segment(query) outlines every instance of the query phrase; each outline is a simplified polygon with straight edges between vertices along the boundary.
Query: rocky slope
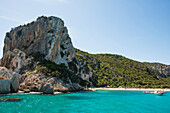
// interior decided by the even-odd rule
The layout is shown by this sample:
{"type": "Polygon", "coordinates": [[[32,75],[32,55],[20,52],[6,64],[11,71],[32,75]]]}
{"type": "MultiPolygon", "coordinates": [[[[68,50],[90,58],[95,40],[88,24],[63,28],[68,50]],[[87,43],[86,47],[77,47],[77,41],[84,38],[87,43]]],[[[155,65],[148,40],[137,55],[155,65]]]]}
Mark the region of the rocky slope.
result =
{"type": "Polygon", "coordinates": [[[49,80],[54,82],[49,82],[51,87],[59,90],[62,87],[67,87],[64,89],[71,90],[82,89],[80,81],[87,82],[92,75],[90,71],[85,62],[83,63],[79,62],[77,59],[74,48],[72,44],[71,39],[69,36],[67,28],[64,26],[64,22],[59,18],[51,16],[52,17],[46,17],[43,16],[36,19],[38,20],[32,22],[25,25],[19,26],[6,33],[6,36],[4,41],[3,56],[0,63],[0,66],[5,67],[22,75],[22,79],[24,78],[21,83],[21,89],[32,90],[33,88],[38,90],[43,89],[42,84],[49,87],[46,82],[49,80]],[[45,68],[47,69],[48,73],[52,73],[51,68],[47,66],[49,62],[57,64],[54,66],[61,65],[65,64],[64,70],[68,71],[66,78],[67,83],[63,81],[63,77],[61,77],[62,73],[62,70],[59,71],[60,74],[53,74],[53,76],[48,76],[49,74],[42,72],[36,70],[38,65],[39,65],[38,69],[45,68]],[[72,80],[72,75],[77,75],[73,77],[78,80],[75,84],[72,80]],[[57,86],[58,81],[63,85],[57,86]],[[44,78],[42,81],[43,76],[46,79],[44,84],[44,78]],[[32,84],[27,84],[28,80],[32,84]],[[55,78],[56,76],[60,76],[60,78],[55,78]],[[25,87],[22,87],[24,83],[25,87]],[[40,66],[39,63],[43,64],[40,66]]]}
{"type": "Polygon", "coordinates": [[[161,76],[165,78],[170,77],[170,65],[168,65],[157,63],[145,63],[147,67],[152,69],[158,72],[161,76]]]}

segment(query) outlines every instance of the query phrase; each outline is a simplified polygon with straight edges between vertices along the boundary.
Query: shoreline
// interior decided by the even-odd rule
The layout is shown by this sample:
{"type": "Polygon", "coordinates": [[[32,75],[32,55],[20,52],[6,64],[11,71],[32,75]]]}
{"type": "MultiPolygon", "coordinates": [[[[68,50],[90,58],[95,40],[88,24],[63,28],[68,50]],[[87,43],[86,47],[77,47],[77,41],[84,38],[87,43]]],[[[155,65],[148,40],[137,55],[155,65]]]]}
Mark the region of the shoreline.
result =
{"type": "Polygon", "coordinates": [[[90,91],[105,90],[112,90],[117,91],[115,90],[124,91],[157,91],[155,90],[162,91],[170,91],[170,89],[164,88],[166,89],[156,88],[112,88],[101,87],[97,88],[90,88],[78,91],[70,92],[55,92],[52,94],[45,94],[41,92],[33,92],[25,93],[22,91],[20,91],[16,93],[10,93],[4,94],[0,94],[0,96],[5,95],[16,95],[23,94],[28,95],[26,94],[41,95],[52,95],[67,94],[76,92],[85,91],[90,91]]]}
{"type": "Polygon", "coordinates": [[[16,93],[10,93],[4,94],[0,94],[0,96],[5,95],[21,95],[19,94],[23,95],[21,94],[26,95],[32,94],[35,95],[54,95],[65,94],[72,93],[70,92],[65,92],[67,93],[59,92],[55,92],[52,94],[45,94],[41,92],[33,92],[25,93],[21,91],[20,93],[20,91],[16,93]]]}
{"type": "Polygon", "coordinates": [[[170,89],[166,88],[165,89],[157,88],[105,88],[102,87],[98,88],[88,88],[92,90],[92,91],[99,90],[116,90],[129,91],[153,91],[157,90],[162,91],[170,91],[170,89]]]}

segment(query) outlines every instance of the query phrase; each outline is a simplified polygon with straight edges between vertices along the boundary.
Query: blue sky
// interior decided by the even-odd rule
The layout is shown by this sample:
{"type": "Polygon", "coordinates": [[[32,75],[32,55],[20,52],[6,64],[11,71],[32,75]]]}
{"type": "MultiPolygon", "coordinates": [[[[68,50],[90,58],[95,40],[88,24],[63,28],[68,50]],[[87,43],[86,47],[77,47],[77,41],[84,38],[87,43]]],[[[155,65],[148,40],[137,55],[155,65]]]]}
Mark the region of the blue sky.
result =
{"type": "Polygon", "coordinates": [[[56,16],[61,18],[65,21],[65,25],[68,29],[74,46],[82,50],[86,51],[90,53],[106,53],[117,54],[122,55],[128,58],[143,62],[145,61],[150,62],[158,62],[168,64],[170,64],[170,43],[170,0],[0,0],[0,59],[2,56],[3,42],[6,32],[10,31],[10,29],[22,24],[30,22],[34,20],[39,16],[43,15],[50,16],[56,16]]]}

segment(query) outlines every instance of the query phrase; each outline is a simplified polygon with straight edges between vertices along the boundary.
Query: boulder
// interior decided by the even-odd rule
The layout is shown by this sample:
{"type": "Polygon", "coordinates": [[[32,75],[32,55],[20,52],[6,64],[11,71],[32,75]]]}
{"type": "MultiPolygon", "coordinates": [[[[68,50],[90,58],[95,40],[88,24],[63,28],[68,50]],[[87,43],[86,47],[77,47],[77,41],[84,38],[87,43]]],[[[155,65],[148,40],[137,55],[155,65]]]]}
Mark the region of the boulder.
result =
{"type": "Polygon", "coordinates": [[[11,83],[11,92],[17,92],[19,88],[19,75],[18,74],[14,74],[11,79],[10,81],[11,83]]]}
{"type": "Polygon", "coordinates": [[[50,84],[46,84],[40,88],[40,92],[43,92],[45,94],[53,94],[54,92],[54,88],[50,86],[52,85],[50,84]]]}
{"type": "Polygon", "coordinates": [[[10,91],[10,80],[8,80],[0,79],[0,92],[1,94],[10,93],[11,89],[10,91]]]}
{"type": "Polygon", "coordinates": [[[2,80],[0,84],[4,84],[4,87],[8,87],[11,88],[7,91],[10,92],[17,92],[19,87],[19,80],[20,74],[14,72],[4,67],[0,67],[0,72],[1,78],[8,79],[6,80],[8,81],[4,81],[1,79],[2,80]],[[8,82],[6,82],[9,81],[9,85],[8,82]],[[9,86],[7,86],[8,83],[9,86]]]}

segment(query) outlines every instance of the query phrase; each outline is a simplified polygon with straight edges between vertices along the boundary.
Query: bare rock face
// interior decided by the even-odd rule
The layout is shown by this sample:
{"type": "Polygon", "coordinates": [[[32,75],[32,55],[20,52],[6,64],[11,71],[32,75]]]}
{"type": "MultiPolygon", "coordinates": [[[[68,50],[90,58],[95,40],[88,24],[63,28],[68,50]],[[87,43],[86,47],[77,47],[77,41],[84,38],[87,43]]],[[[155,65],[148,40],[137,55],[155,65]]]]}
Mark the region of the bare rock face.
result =
{"type": "MultiPolygon", "coordinates": [[[[46,59],[56,63],[56,64],[60,64],[63,63],[68,66],[68,62],[72,61],[72,59],[76,57],[75,55],[75,51],[71,42],[71,40],[68,34],[68,30],[67,29],[64,25],[64,23],[60,18],[54,17],[48,17],[50,18],[44,17],[40,17],[34,22],[28,24],[24,26],[19,26],[12,30],[8,33],[6,35],[4,43],[3,56],[5,56],[9,54],[8,51],[12,51],[15,49],[17,49],[24,52],[26,55],[30,55],[30,54],[35,52],[39,52],[42,54],[44,54],[46,59]]],[[[1,65],[4,66],[4,60],[3,60],[1,65]]]]}
{"type": "Polygon", "coordinates": [[[38,91],[46,93],[49,91],[51,92],[52,88],[51,90],[52,87],[54,92],[61,91],[61,92],[74,91],[83,89],[85,87],[83,87],[78,84],[72,83],[73,82],[67,83],[65,83],[60,79],[56,77],[50,77],[43,74],[38,73],[35,71],[32,72],[28,72],[24,74],[20,77],[20,83],[19,90],[24,91],[33,91],[40,92],[38,91]],[[46,84],[50,84],[50,90],[48,90],[44,91],[43,88],[46,84]]]}
{"type": "Polygon", "coordinates": [[[7,54],[6,52],[1,60],[1,66],[7,67],[7,68],[12,70],[18,73],[19,73],[23,70],[25,66],[29,64],[30,58],[27,58],[26,60],[26,54],[23,52],[17,49],[15,49],[11,52],[12,51],[7,51],[7,54]]]}
{"type": "Polygon", "coordinates": [[[13,71],[9,70],[5,67],[0,67],[0,73],[1,77],[8,78],[6,79],[11,79],[12,77],[15,73],[13,71]]]}
{"type": "Polygon", "coordinates": [[[14,74],[11,79],[10,81],[11,83],[11,92],[17,92],[19,88],[19,75],[18,74],[14,74]]]}
{"type": "Polygon", "coordinates": [[[9,93],[10,93],[11,89],[10,91],[10,80],[8,80],[0,79],[0,94],[9,93]]]}
{"type": "Polygon", "coordinates": [[[52,86],[51,88],[51,84],[46,84],[40,88],[40,92],[43,92],[45,94],[53,94],[54,92],[54,90],[52,86]]]}
{"type": "Polygon", "coordinates": [[[147,67],[151,68],[152,69],[157,71],[161,76],[165,78],[170,77],[170,65],[161,64],[157,63],[152,63],[148,64],[150,63],[145,63],[147,67]]]}
{"type": "Polygon", "coordinates": [[[80,70],[81,68],[80,73],[82,79],[85,80],[89,81],[89,78],[92,78],[92,73],[90,68],[88,68],[87,63],[85,61],[83,62],[84,61],[80,62],[79,68],[80,70]]]}
{"type": "Polygon", "coordinates": [[[1,77],[5,78],[8,80],[6,81],[1,80],[0,83],[0,84],[4,85],[3,84],[5,85],[1,87],[3,88],[1,89],[5,89],[2,87],[6,87],[7,91],[12,92],[17,92],[19,87],[19,77],[22,75],[19,75],[19,74],[7,69],[8,68],[2,67],[0,67],[0,73],[1,77]],[[9,80],[9,84],[8,82],[9,80]],[[7,86],[8,85],[10,86],[7,86]]]}

